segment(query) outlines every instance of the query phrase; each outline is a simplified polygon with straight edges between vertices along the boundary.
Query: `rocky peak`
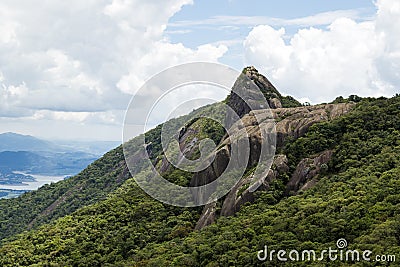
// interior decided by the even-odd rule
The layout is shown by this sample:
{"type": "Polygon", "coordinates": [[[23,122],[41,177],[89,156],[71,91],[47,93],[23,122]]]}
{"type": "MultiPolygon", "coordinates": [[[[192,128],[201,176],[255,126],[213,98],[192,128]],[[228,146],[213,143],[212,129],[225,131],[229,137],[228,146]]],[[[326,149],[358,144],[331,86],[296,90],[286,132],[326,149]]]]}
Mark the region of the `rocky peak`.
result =
{"type": "Polygon", "coordinates": [[[267,100],[275,99],[279,100],[283,97],[282,96],[279,92],[274,86],[266,77],[259,73],[257,69],[253,66],[250,66],[243,69],[242,73],[248,77],[248,78],[254,82],[264,95],[267,100]]]}
{"type": "Polygon", "coordinates": [[[272,109],[277,109],[287,107],[297,107],[302,105],[292,97],[288,96],[283,96],[267,78],[258,72],[258,71],[254,66],[250,66],[243,69],[242,73],[238,78],[233,86],[231,94],[227,98],[226,102],[240,118],[247,114],[252,110],[263,109],[267,108],[267,104],[260,103],[260,91],[267,102],[268,106],[272,109]],[[239,95],[244,96],[246,99],[247,103],[251,103],[252,107],[251,109],[239,95]]]}
{"type": "MultiPolygon", "coordinates": [[[[272,182],[277,179],[287,176],[292,178],[286,184],[286,195],[296,194],[300,191],[306,190],[314,186],[318,180],[318,176],[324,169],[332,156],[332,151],[328,150],[312,158],[304,158],[298,165],[294,173],[290,173],[286,155],[276,155],[273,162],[272,167],[267,175],[260,180],[254,181],[251,174],[241,179],[232,189],[225,198],[217,203],[211,203],[205,207],[195,229],[200,229],[214,222],[216,217],[221,216],[229,216],[233,215],[246,203],[254,201],[255,197],[253,187],[257,190],[268,190],[272,182]],[[221,208],[217,209],[218,204],[221,208]]],[[[289,137],[296,139],[304,135],[313,124],[332,120],[349,112],[355,105],[351,103],[343,103],[341,104],[325,104],[313,106],[306,106],[294,108],[280,108],[271,110],[275,121],[278,147],[283,146],[285,140],[289,137]]],[[[229,143],[231,138],[245,136],[242,131],[249,133],[250,148],[251,146],[249,163],[256,163],[259,156],[259,150],[257,149],[263,141],[258,134],[260,128],[267,124],[256,124],[254,115],[259,117],[263,114],[268,114],[269,111],[260,109],[251,112],[242,117],[244,128],[234,133],[232,137],[227,138],[221,141],[220,148],[217,152],[217,156],[215,162],[203,172],[195,174],[191,182],[192,186],[204,185],[217,178],[231,159],[229,155],[229,143]]]]}
{"type": "MultiPolygon", "coordinates": [[[[216,180],[225,170],[232,158],[232,144],[248,141],[250,149],[249,153],[248,170],[257,165],[261,155],[261,148],[263,143],[276,143],[276,147],[282,148],[287,139],[296,139],[305,135],[310,127],[317,123],[330,121],[349,112],[354,107],[354,103],[325,104],[310,106],[303,106],[293,98],[281,95],[268,79],[261,74],[253,67],[247,67],[237,79],[226,102],[238,116],[229,117],[228,110],[226,126],[230,129],[229,134],[222,134],[215,149],[215,158],[207,168],[199,172],[194,173],[189,182],[189,186],[196,187],[206,185],[216,180]],[[272,123],[276,131],[276,139],[268,140],[260,133],[270,128],[272,123]],[[260,102],[260,91],[265,98],[264,102],[260,102]],[[236,125],[240,117],[241,126],[236,125]],[[266,99],[270,109],[265,103],[266,99]]],[[[223,199],[205,206],[195,229],[200,229],[214,222],[217,217],[234,215],[244,204],[255,201],[256,191],[269,190],[270,186],[277,180],[286,186],[285,195],[292,195],[312,187],[317,183],[319,175],[326,167],[332,156],[332,151],[327,151],[315,157],[303,159],[292,174],[287,156],[282,154],[274,156],[272,167],[262,178],[257,177],[250,171],[243,177],[237,183],[223,199]]],[[[202,119],[191,120],[179,133],[178,138],[181,155],[190,158],[198,150],[200,141],[206,134],[205,128],[210,125],[202,119]]],[[[161,172],[166,173],[171,170],[171,165],[165,157],[159,166],[161,172]]],[[[193,194],[193,200],[202,201],[209,197],[202,194],[193,194]]],[[[218,112],[218,109],[212,109],[213,112],[218,112]]],[[[221,105],[221,109],[226,107],[221,105]]]]}

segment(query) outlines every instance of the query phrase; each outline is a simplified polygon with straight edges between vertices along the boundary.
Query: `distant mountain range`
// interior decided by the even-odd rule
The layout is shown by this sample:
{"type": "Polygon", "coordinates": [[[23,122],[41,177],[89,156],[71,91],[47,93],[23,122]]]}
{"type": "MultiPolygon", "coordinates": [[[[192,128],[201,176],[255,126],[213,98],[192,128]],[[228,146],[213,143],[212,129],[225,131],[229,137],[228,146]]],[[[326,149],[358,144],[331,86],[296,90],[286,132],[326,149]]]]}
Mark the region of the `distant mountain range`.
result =
{"type": "Polygon", "coordinates": [[[50,175],[54,175],[58,176],[63,175],[71,175],[75,174],[87,166],[91,162],[98,158],[96,155],[83,152],[41,152],[19,151],[4,151],[0,153],[0,170],[7,172],[22,171],[31,174],[50,175]]]}
{"type": "Polygon", "coordinates": [[[31,175],[59,176],[68,176],[77,174],[105,152],[117,146],[120,142],[106,141],[90,141],[86,142],[82,141],[52,141],[44,140],[31,136],[8,132],[0,135],[0,189],[4,189],[5,185],[22,186],[29,182],[36,181],[31,175]]]}
{"type": "Polygon", "coordinates": [[[25,135],[9,132],[0,134],[0,152],[7,151],[17,151],[44,152],[44,151],[51,152],[74,152],[78,151],[96,155],[100,156],[111,149],[117,146],[122,142],[118,141],[86,141],[64,140],[60,140],[52,141],[40,139],[29,135],[25,135]]]}
{"type": "Polygon", "coordinates": [[[23,135],[10,132],[0,134],[0,152],[5,151],[53,151],[59,149],[60,147],[48,141],[43,140],[27,135],[23,135]]]}

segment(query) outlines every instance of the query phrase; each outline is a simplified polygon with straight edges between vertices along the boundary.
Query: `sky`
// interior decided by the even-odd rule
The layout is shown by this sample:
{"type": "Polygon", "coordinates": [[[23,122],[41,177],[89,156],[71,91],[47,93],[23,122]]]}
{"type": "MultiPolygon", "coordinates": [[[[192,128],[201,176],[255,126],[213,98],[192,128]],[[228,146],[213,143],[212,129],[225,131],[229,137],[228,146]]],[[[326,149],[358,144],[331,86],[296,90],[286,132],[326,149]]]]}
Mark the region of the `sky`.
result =
{"type": "MultiPolygon", "coordinates": [[[[400,0],[346,0],[328,1],[312,0],[250,1],[228,0],[213,1],[209,0],[104,0],[72,1],[44,0],[40,5],[28,0],[2,0],[0,4],[0,132],[16,132],[51,139],[121,140],[125,112],[131,98],[144,83],[154,75],[168,67],[188,62],[202,61],[223,63],[239,70],[248,65],[253,65],[263,74],[284,94],[292,95],[303,102],[319,103],[331,101],[340,95],[381,96],[391,97],[400,90],[400,0]]],[[[168,104],[160,110],[167,112],[168,104]]]]}

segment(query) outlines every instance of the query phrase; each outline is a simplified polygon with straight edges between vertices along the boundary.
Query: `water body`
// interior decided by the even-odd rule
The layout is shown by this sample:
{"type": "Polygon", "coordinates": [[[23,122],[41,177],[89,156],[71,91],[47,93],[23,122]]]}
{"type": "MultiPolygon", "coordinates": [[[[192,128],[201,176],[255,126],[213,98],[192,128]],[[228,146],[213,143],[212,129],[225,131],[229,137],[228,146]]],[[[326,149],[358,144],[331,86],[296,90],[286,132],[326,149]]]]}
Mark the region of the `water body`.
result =
{"type": "Polygon", "coordinates": [[[14,171],[13,173],[17,174],[28,175],[32,176],[36,181],[32,182],[23,182],[23,184],[19,185],[4,185],[0,184],[0,189],[23,190],[36,190],[43,185],[52,183],[57,182],[64,179],[64,178],[69,176],[70,175],[58,176],[51,176],[39,175],[24,173],[25,172],[14,171]]]}

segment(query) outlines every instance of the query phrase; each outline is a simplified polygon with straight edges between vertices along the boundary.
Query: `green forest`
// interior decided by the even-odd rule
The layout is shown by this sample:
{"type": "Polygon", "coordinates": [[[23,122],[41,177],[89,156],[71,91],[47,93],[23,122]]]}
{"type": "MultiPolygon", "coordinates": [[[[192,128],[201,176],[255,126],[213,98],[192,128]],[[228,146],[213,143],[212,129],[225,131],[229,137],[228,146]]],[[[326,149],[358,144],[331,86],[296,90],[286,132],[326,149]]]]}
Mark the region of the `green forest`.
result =
{"type": "MultiPolygon", "coordinates": [[[[254,201],[246,202],[234,216],[218,216],[215,222],[199,230],[194,230],[203,208],[180,208],[161,203],[147,195],[135,182],[125,167],[122,146],[111,151],[76,176],[61,182],[45,186],[36,191],[27,193],[18,198],[0,200],[0,266],[238,266],[395,266],[396,262],[331,261],[327,258],[321,261],[279,262],[276,258],[271,262],[261,262],[256,254],[267,245],[269,250],[314,250],[319,252],[330,247],[336,247],[336,241],[342,237],[348,241],[348,249],[371,250],[373,255],[395,255],[400,262],[400,95],[389,98],[337,98],[333,103],[355,102],[351,111],[335,119],[314,124],[308,130],[306,134],[298,138],[289,137],[276,152],[287,156],[291,174],[302,159],[312,157],[326,150],[333,150],[333,156],[316,178],[316,184],[309,189],[292,194],[285,192],[290,175],[283,175],[273,182],[268,190],[257,190],[254,201]]],[[[225,135],[216,125],[199,121],[197,126],[202,134],[207,135],[217,142],[225,135]]],[[[161,158],[157,127],[145,136],[153,144],[151,156],[156,163],[161,158]]],[[[190,180],[190,173],[172,169],[167,175],[169,180],[183,185],[190,180]]]]}

